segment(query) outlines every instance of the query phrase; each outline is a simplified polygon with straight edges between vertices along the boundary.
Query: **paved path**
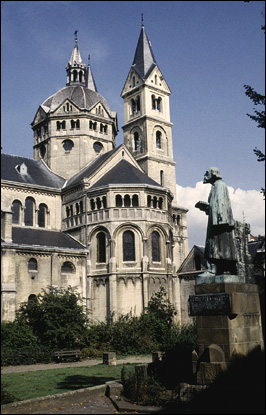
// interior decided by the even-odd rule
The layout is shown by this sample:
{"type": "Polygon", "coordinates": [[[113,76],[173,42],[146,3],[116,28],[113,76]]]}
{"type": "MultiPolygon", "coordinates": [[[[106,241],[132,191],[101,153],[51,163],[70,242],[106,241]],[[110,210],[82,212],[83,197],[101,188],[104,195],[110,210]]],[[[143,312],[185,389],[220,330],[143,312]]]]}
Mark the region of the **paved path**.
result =
{"type": "MultiPolygon", "coordinates": [[[[24,365],[17,366],[13,366],[1,367],[1,374],[16,373],[33,371],[53,369],[56,369],[68,367],[85,367],[100,364],[104,361],[101,359],[87,359],[77,362],[54,363],[46,364],[24,365]]],[[[117,364],[132,363],[151,363],[152,359],[151,355],[141,355],[139,356],[132,356],[121,358],[117,358],[117,364]]]]}

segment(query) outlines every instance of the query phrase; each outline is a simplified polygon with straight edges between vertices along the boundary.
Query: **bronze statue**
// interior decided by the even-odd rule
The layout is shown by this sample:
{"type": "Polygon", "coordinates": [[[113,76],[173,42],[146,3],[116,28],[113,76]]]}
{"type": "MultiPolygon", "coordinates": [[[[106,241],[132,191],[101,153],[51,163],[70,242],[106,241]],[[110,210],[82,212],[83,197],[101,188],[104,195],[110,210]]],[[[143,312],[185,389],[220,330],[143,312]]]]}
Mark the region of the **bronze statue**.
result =
{"type": "Polygon", "coordinates": [[[203,211],[209,216],[206,239],[205,250],[205,256],[207,260],[207,268],[205,273],[201,274],[202,277],[207,276],[226,274],[237,274],[237,255],[234,236],[235,223],[232,212],[228,189],[226,185],[223,181],[218,168],[212,167],[205,173],[203,183],[211,183],[212,187],[208,199],[208,203],[200,201],[194,206],[203,211]]]}

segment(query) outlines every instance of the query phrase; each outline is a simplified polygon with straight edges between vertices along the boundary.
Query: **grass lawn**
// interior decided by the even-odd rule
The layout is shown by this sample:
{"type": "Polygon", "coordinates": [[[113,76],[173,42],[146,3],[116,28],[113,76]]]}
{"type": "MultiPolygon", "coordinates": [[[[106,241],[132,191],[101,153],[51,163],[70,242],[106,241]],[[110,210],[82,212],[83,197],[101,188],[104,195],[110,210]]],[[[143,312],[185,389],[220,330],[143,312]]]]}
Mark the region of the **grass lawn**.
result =
{"type": "MultiPolygon", "coordinates": [[[[45,370],[30,372],[4,374],[1,376],[2,382],[6,383],[6,390],[13,395],[19,400],[23,400],[45,396],[103,384],[108,381],[122,378],[121,377],[121,372],[123,365],[109,366],[100,364],[95,366],[72,368],[66,368],[45,370]]],[[[135,364],[126,364],[127,367],[131,366],[133,371],[135,364]]]]}

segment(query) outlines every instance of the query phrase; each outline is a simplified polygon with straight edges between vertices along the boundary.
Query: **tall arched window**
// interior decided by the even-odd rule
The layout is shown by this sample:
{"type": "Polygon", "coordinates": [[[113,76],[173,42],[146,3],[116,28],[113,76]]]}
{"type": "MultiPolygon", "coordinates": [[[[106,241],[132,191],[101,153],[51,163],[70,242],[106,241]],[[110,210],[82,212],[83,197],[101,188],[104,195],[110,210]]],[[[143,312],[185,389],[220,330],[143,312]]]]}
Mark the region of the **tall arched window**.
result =
{"type": "Polygon", "coordinates": [[[123,261],[135,261],[135,239],[134,234],[133,232],[128,230],[123,233],[123,261]]]}
{"type": "Polygon", "coordinates": [[[47,206],[43,203],[39,205],[38,218],[38,226],[41,227],[45,227],[46,225],[47,206]]]}
{"type": "Polygon", "coordinates": [[[106,237],[104,232],[101,232],[97,234],[97,262],[100,263],[105,263],[106,261],[106,237]]]}
{"type": "Polygon", "coordinates": [[[156,131],[156,148],[160,149],[161,147],[161,133],[160,131],[156,131]]]}
{"type": "Polygon", "coordinates": [[[140,111],[140,96],[138,96],[136,100],[136,110],[139,111],[140,111]]]}
{"type": "Polygon", "coordinates": [[[152,238],[152,261],[155,262],[160,262],[160,236],[158,232],[157,231],[153,231],[151,236],[152,238]]]}
{"type": "Polygon", "coordinates": [[[127,193],[127,195],[125,195],[124,200],[124,206],[126,207],[130,207],[130,197],[127,193]]]}
{"type": "Polygon", "coordinates": [[[140,133],[136,132],[134,134],[134,148],[135,152],[137,150],[139,150],[139,134],[140,133]]]}
{"type": "Polygon", "coordinates": [[[25,202],[25,214],[24,221],[26,226],[33,226],[33,219],[35,202],[33,198],[29,197],[28,197],[25,202]]]}
{"type": "Polygon", "coordinates": [[[132,115],[134,115],[136,111],[136,103],[134,99],[131,100],[132,115]]]}
{"type": "Polygon", "coordinates": [[[37,260],[34,258],[30,258],[28,262],[28,270],[31,271],[37,271],[37,260]]]}
{"type": "Polygon", "coordinates": [[[15,224],[20,224],[21,214],[21,208],[22,206],[20,201],[16,200],[14,201],[13,201],[11,210],[12,210],[13,213],[12,218],[12,223],[15,224]]]}
{"type": "Polygon", "coordinates": [[[116,195],[116,207],[122,207],[122,199],[121,195],[116,195]]]}
{"type": "Polygon", "coordinates": [[[138,202],[138,195],[134,194],[132,198],[132,205],[133,207],[137,207],[139,205],[138,202]]]}

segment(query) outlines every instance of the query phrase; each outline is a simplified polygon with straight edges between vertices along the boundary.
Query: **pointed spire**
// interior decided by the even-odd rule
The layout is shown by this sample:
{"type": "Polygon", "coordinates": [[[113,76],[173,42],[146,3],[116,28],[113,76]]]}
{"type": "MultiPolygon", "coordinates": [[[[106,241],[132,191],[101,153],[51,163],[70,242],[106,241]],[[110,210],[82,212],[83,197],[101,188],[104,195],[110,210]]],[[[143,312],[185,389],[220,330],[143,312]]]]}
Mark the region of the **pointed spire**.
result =
{"type": "Polygon", "coordinates": [[[86,73],[86,86],[87,88],[96,92],[98,92],[97,90],[96,83],[95,83],[91,68],[90,63],[90,55],[88,55],[88,65],[86,73]]]}
{"type": "Polygon", "coordinates": [[[78,48],[77,41],[77,35],[78,31],[76,30],[74,34],[75,36],[75,45],[70,59],[68,63],[66,68],[67,74],[67,85],[76,85],[78,84],[85,85],[85,78],[86,66],[87,65],[83,64],[81,56],[78,48]]]}
{"type": "Polygon", "coordinates": [[[143,80],[146,79],[148,74],[155,65],[157,65],[155,58],[152,51],[151,44],[145,31],[143,20],[143,14],[141,15],[142,25],[141,30],[133,62],[132,66],[139,74],[143,80]]]}

